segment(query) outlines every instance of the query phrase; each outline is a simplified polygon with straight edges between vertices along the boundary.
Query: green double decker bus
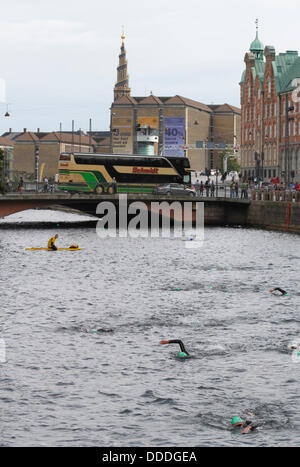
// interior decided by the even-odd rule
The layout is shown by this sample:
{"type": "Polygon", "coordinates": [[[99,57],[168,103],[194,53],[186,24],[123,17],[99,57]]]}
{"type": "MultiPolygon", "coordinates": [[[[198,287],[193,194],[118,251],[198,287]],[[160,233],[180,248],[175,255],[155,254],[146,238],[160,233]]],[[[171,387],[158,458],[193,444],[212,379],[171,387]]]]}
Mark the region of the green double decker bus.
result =
{"type": "Polygon", "coordinates": [[[102,194],[107,193],[112,194],[116,192],[121,193],[131,193],[135,192],[144,193],[151,193],[155,187],[162,184],[175,183],[190,184],[190,166],[188,158],[184,157],[174,157],[131,155],[104,154],[88,153],[61,153],[58,168],[58,189],[76,192],[82,192],[102,194]]]}

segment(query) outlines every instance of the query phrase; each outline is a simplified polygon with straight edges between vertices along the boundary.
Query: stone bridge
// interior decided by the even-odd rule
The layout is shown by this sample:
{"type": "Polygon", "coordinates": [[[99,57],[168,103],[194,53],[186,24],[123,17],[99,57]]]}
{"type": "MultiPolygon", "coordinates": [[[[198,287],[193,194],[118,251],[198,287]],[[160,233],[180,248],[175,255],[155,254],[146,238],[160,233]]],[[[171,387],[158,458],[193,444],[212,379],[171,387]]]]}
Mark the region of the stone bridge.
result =
{"type": "MultiPolygon", "coordinates": [[[[195,214],[198,202],[204,202],[204,225],[227,226],[261,227],[268,229],[285,230],[300,233],[300,202],[292,202],[292,200],[281,199],[276,201],[273,197],[259,199],[252,197],[255,199],[201,197],[191,198],[184,196],[141,194],[127,194],[128,205],[137,201],[142,201],[146,205],[148,210],[152,209],[153,203],[171,202],[178,201],[182,205],[187,202],[193,202],[193,213],[195,214]]],[[[55,193],[13,193],[0,196],[0,218],[24,210],[38,208],[48,208],[59,205],[81,211],[95,216],[98,203],[111,201],[118,210],[120,199],[118,194],[110,195],[55,193]]]]}

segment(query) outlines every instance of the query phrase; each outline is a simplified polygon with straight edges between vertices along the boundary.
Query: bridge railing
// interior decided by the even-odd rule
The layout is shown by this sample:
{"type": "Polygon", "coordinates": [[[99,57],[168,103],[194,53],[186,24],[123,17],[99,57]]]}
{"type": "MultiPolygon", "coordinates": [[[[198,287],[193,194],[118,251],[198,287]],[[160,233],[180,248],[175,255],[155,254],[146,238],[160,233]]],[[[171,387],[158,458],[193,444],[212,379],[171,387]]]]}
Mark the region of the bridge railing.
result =
{"type": "Polygon", "coordinates": [[[43,182],[37,182],[39,183],[31,182],[23,182],[22,188],[18,186],[20,185],[16,182],[10,182],[8,186],[6,188],[6,192],[9,193],[34,193],[32,192],[39,193],[43,192],[47,193],[51,193],[59,191],[57,187],[58,183],[50,183],[46,184],[43,182]]]}
{"type": "Polygon", "coordinates": [[[251,197],[252,200],[257,201],[265,201],[290,202],[300,202],[300,192],[295,190],[258,190],[254,189],[256,190],[252,190],[251,197]]]}

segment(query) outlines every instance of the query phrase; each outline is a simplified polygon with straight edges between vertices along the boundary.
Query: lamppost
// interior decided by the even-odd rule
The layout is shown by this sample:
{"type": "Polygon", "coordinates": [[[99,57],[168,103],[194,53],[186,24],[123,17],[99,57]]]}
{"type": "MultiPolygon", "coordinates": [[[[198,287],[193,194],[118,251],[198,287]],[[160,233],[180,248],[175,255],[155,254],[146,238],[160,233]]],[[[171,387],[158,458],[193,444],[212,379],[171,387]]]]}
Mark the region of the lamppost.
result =
{"type": "Polygon", "coordinates": [[[255,153],[256,169],[256,179],[259,180],[260,174],[260,160],[259,155],[256,151],[255,153]]]}
{"type": "Polygon", "coordinates": [[[38,191],[39,173],[39,143],[35,143],[35,175],[36,191],[38,191]]]}
{"type": "Polygon", "coordinates": [[[285,183],[286,187],[290,187],[291,181],[291,170],[290,163],[289,144],[289,126],[290,128],[289,122],[294,120],[294,118],[293,117],[289,117],[289,112],[295,111],[294,110],[294,106],[289,106],[289,104],[288,93],[286,96],[286,104],[285,111],[286,109],[285,116],[286,120],[285,125],[286,132],[285,141],[285,183]]]}
{"type": "MultiPolygon", "coordinates": [[[[7,176],[8,178],[8,176],[9,168],[8,170],[9,162],[9,157],[12,157],[8,155],[8,151],[6,150],[3,151],[2,171],[2,181],[4,181],[7,176]]],[[[10,115],[8,111],[8,106],[7,104],[7,109],[5,115],[4,113],[4,117],[10,117],[10,115]]]]}

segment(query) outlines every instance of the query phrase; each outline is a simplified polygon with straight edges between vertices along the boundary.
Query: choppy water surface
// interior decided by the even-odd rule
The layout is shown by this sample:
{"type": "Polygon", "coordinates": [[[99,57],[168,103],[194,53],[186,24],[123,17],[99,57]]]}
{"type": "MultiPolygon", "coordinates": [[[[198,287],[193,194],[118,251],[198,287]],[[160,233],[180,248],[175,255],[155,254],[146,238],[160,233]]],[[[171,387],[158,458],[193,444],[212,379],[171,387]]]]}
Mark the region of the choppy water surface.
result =
{"type": "Polygon", "coordinates": [[[59,246],[77,243],[85,249],[79,252],[26,252],[24,247],[45,245],[49,236],[48,230],[7,230],[0,233],[1,280],[0,284],[1,304],[0,338],[6,342],[7,363],[0,363],[0,444],[7,446],[51,445],[56,446],[179,446],[300,445],[299,371],[300,363],[292,359],[288,344],[300,336],[299,281],[300,237],[281,233],[225,228],[206,229],[204,248],[188,250],[181,239],[99,239],[93,229],[60,231],[59,246]],[[244,416],[249,410],[254,413],[261,426],[258,431],[245,436],[230,431],[231,416],[244,416]],[[176,358],[177,346],[159,345],[160,339],[182,339],[193,358],[182,361],[176,358]],[[273,297],[268,291],[271,286],[280,286],[290,291],[290,297],[273,297]]]}

